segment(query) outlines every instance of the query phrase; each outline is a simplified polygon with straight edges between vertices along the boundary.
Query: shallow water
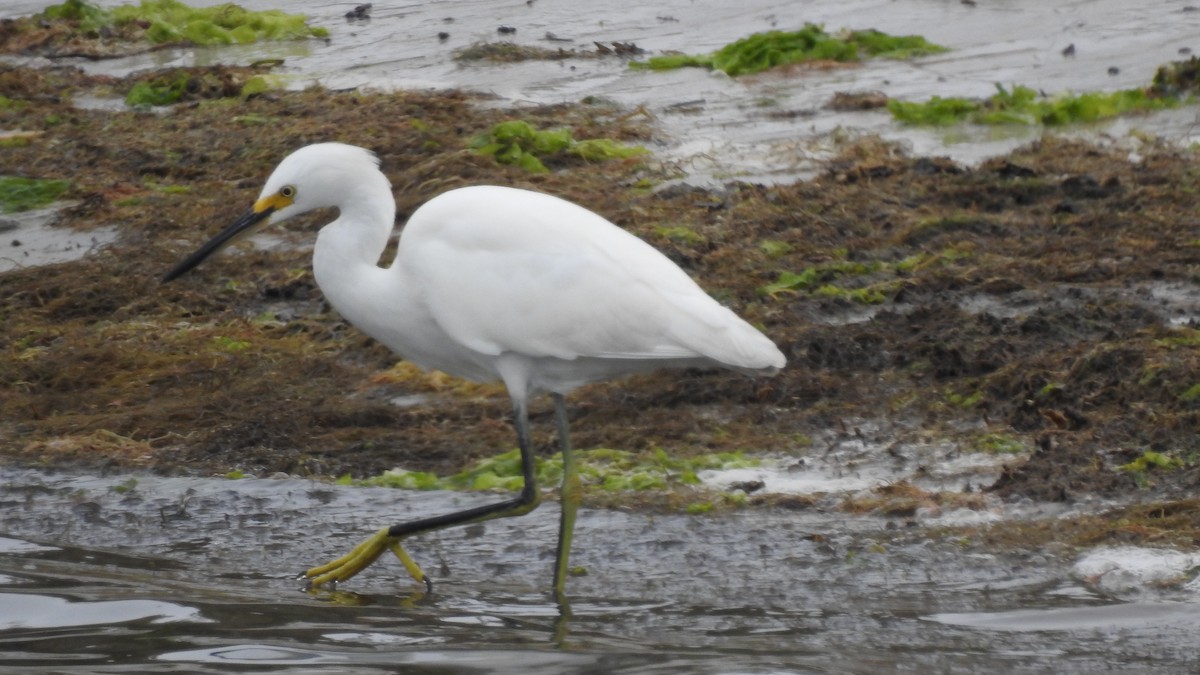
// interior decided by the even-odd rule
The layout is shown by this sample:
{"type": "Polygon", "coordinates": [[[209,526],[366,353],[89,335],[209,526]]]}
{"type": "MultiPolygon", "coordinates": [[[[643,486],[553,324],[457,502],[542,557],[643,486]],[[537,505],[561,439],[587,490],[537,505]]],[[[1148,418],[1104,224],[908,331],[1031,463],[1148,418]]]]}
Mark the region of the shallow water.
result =
{"type": "Polygon", "coordinates": [[[1183,669],[1192,660],[1200,633],[1200,608],[1188,590],[1160,591],[1137,571],[1161,566],[1117,551],[1081,567],[1044,555],[997,556],[955,539],[929,538],[899,523],[818,511],[750,511],[699,517],[582,510],[573,562],[588,572],[569,580],[570,616],[565,618],[547,593],[558,511],[552,502],[525,517],[415,538],[408,547],[436,582],[432,595],[415,587],[395,561],[385,559],[335,592],[303,593],[292,578],[299,569],[339,554],[375,528],[401,517],[419,517],[497,497],[485,495],[342,487],[296,479],[210,479],[52,474],[8,469],[0,475],[0,640],[0,672],[28,672],[32,666],[103,672],[217,672],[267,665],[304,673],[390,671],[401,665],[413,672],[701,672],[1036,672],[1083,673],[1183,669]],[[1105,573],[1124,575],[1122,584],[1106,586],[1094,580],[1105,573]]]}
{"type": "MultiPolygon", "coordinates": [[[[546,594],[558,516],[553,502],[524,518],[419,537],[409,547],[437,583],[433,595],[420,593],[394,561],[383,561],[336,592],[303,593],[293,578],[300,569],[339,555],[379,525],[459,508],[496,497],[341,487],[300,480],[92,476],[0,469],[0,672],[306,672],[758,673],[777,672],[1190,672],[1196,663],[1200,621],[1194,560],[1139,550],[1096,550],[1076,560],[1018,551],[1003,556],[923,528],[973,518],[1056,517],[1063,514],[1038,505],[890,520],[812,509],[669,516],[583,509],[573,559],[588,572],[569,581],[569,617],[546,594]]],[[[956,95],[987,96],[996,82],[1028,84],[1048,92],[1135,87],[1186,47],[1200,49],[1200,15],[1181,2],[995,0],[968,6],[954,0],[699,3],[683,0],[638,4],[598,0],[583,14],[576,4],[550,0],[376,3],[371,22],[349,24],[341,17],[354,3],[289,2],[334,32],[331,42],[161,52],[78,66],[117,75],[152,67],[283,58],[290,86],[461,87],[494,94],[494,105],[560,103],[596,95],[648,111],[662,141],[652,149],[700,183],[734,178],[781,182],[810,173],[844,133],[876,133],[908,143],[916,153],[937,153],[971,163],[1038,137],[1040,129],[917,130],[895,126],[882,112],[834,113],[822,107],[834,92],[874,90],[909,99],[956,95]],[[697,70],[642,74],[613,59],[460,66],[449,58],[453,49],[496,36],[500,24],[517,26],[516,42],[544,45],[546,31],[575,41],[564,46],[584,49],[594,41],[632,41],[650,51],[706,52],[755,31],[805,22],[923,35],[956,51],[916,62],[872,62],[856,68],[735,80],[697,70]],[[1060,52],[1075,43],[1073,59],[1060,52]]],[[[908,477],[928,465],[924,480],[979,486],[997,465],[967,466],[953,447],[911,448],[894,468],[881,461],[887,442],[843,445],[799,468],[726,479],[762,479],[779,490],[859,489],[908,477]]],[[[1125,141],[1138,129],[1186,144],[1198,138],[1194,108],[1071,130],[1125,141]]],[[[1164,286],[1145,289],[1150,299],[1175,308],[1180,322],[1195,316],[1194,291],[1164,286]]],[[[0,6],[0,16],[28,14],[47,2],[18,0],[0,6]]],[[[276,0],[244,0],[246,7],[279,7],[276,0]]]]}
{"type": "MultiPolygon", "coordinates": [[[[1179,0],[1072,0],[1064,2],[993,0],[968,5],[956,0],[820,0],[815,2],[666,0],[654,3],[595,0],[581,13],[578,4],[556,0],[511,1],[473,0],[374,3],[371,20],[350,22],[342,16],[358,3],[301,0],[287,3],[288,11],[303,13],[332,32],[330,41],[159,51],[113,60],[75,62],[89,71],[119,75],[153,67],[241,63],[276,57],[286,62],[278,71],[296,89],[317,81],[331,88],[460,88],[490,94],[498,106],[569,103],[596,96],[645,113],[656,128],[655,156],[678,167],[691,183],[720,183],[732,179],[765,182],[790,181],[816,172],[844,136],[871,132],[907,145],[916,154],[940,154],[971,164],[1037,139],[1043,131],[1037,127],[917,128],[897,125],[886,111],[835,112],[824,107],[836,92],[878,91],[902,100],[925,100],[932,96],[989,97],[997,86],[1026,85],[1050,94],[1148,86],[1158,66],[1200,51],[1200,13],[1179,0]],[[873,28],[894,34],[918,34],[952,51],[914,61],[870,60],[858,66],[733,78],[695,68],[659,73],[631,70],[622,58],[594,58],[500,64],[455,62],[453,51],[480,41],[506,41],[551,48],[592,50],[595,43],[632,42],[651,55],[671,51],[703,54],[758,31],[797,28],[806,22],[822,24],[829,30],[873,28]],[[501,25],[517,29],[513,35],[497,34],[501,25]],[[1061,53],[1073,44],[1074,56],[1061,53]]],[[[1136,152],[1138,133],[1148,133],[1185,145],[1200,140],[1200,119],[1195,106],[1059,131],[1127,141],[1136,152]]],[[[14,0],[0,7],[0,17],[29,14],[49,4],[43,0],[14,0]]],[[[244,0],[239,4],[254,9],[277,8],[276,0],[244,0]]],[[[194,0],[193,5],[218,4],[221,0],[194,0]]]]}
{"type": "Polygon", "coordinates": [[[53,206],[0,216],[0,273],[14,269],[71,261],[79,258],[115,240],[117,235],[115,228],[99,227],[81,232],[53,226],[53,221],[62,204],[53,206]]]}

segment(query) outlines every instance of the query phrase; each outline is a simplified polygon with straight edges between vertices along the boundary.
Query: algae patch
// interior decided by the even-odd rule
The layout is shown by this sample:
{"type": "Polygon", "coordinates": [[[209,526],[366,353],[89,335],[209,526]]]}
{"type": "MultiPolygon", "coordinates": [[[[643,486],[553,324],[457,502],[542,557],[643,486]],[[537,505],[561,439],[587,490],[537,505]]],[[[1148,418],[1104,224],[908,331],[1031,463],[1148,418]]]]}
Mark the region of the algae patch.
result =
{"type": "Polygon", "coordinates": [[[209,7],[192,7],[176,0],[144,0],[139,4],[128,4],[107,8],[82,0],[68,0],[62,4],[49,6],[42,13],[6,23],[0,33],[0,51],[11,53],[37,53],[49,56],[83,56],[91,58],[104,58],[130,53],[132,45],[153,46],[192,44],[197,45],[225,45],[329,37],[326,29],[309,25],[306,16],[275,10],[251,11],[230,2],[209,7]]]}
{"type": "Polygon", "coordinates": [[[65,4],[49,7],[42,15],[47,18],[77,20],[82,30],[89,33],[111,28],[144,27],[144,38],[157,44],[187,42],[199,45],[247,44],[259,41],[279,41],[329,36],[327,29],[308,26],[306,17],[277,10],[251,11],[231,3],[195,8],[174,0],[143,0],[139,5],[122,5],[107,11],[83,0],[69,0],[65,4]]]}
{"type": "Polygon", "coordinates": [[[887,101],[887,108],[895,118],[907,124],[933,126],[941,126],[965,122],[988,125],[1003,125],[1007,124],[1057,126],[1068,124],[1093,122],[1133,113],[1166,109],[1193,102],[1200,82],[1200,59],[1194,56],[1189,59],[1160,66],[1149,87],[1108,92],[1091,92],[1045,96],[1029,87],[1018,85],[1008,89],[996,84],[997,93],[985,99],[935,96],[924,102],[887,101]]]}
{"type": "Polygon", "coordinates": [[[844,298],[856,303],[871,305],[882,303],[904,285],[904,276],[915,269],[961,257],[963,253],[948,249],[937,254],[919,253],[895,262],[837,260],[806,268],[798,273],[787,270],[781,271],[776,281],[757,288],[759,296],[775,299],[782,295],[804,292],[821,298],[844,298]],[[848,288],[834,284],[835,280],[852,277],[867,278],[865,282],[856,287],[848,288]],[[874,282],[869,280],[881,276],[890,277],[874,282]]]}
{"type": "MultiPolygon", "coordinates": [[[[687,458],[674,458],[661,449],[640,453],[610,449],[576,450],[578,470],[583,486],[606,491],[666,490],[671,487],[700,485],[698,474],[702,470],[743,468],[757,466],[757,460],[747,458],[740,452],[713,453],[687,458]]],[[[524,482],[521,469],[521,458],[518,450],[514,450],[483,460],[467,470],[443,478],[429,472],[392,469],[374,477],[358,480],[344,475],[338,483],[424,490],[520,490],[524,482]]],[[[562,480],[562,459],[560,454],[549,458],[536,458],[536,479],[539,484],[547,486],[557,485],[562,480]]]]}
{"type": "Polygon", "coordinates": [[[607,138],[576,140],[570,130],[565,128],[542,130],[523,120],[511,120],[496,124],[489,131],[475,137],[470,144],[471,149],[478,154],[494,157],[500,163],[518,166],[534,173],[545,173],[549,171],[543,160],[556,157],[573,157],[589,162],[634,158],[647,154],[646,149],[640,146],[627,146],[607,138]]]}
{"type": "Polygon", "coordinates": [[[125,95],[125,104],[135,108],[165,106],[185,101],[239,97],[246,98],[281,87],[279,78],[269,73],[272,63],[247,67],[237,66],[170,68],[140,73],[134,76],[136,80],[125,95]]]}
{"type": "Polygon", "coordinates": [[[1176,451],[1166,452],[1159,452],[1152,450],[1146,450],[1131,461],[1118,467],[1119,470],[1131,476],[1137,485],[1144,490],[1154,486],[1157,479],[1163,478],[1166,474],[1187,469],[1197,464],[1197,454],[1193,452],[1176,451]]]}
{"type": "Polygon", "coordinates": [[[844,31],[836,35],[828,34],[822,26],[810,23],[797,31],[772,31],[757,33],[729,44],[714,53],[701,55],[675,54],[653,57],[643,62],[631,62],[631,67],[659,70],[665,70],[686,67],[702,67],[721,71],[733,76],[747,75],[790,64],[813,61],[858,62],[864,55],[879,58],[905,59],[947,51],[944,47],[930,43],[920,36],[893,36],[876,30],[844,31]]]}
{"type": "Polygon", "coordinates": [[[43,180],[12,176],[0,176],[0,211],[7,213],[26,211],[46,206],[52,203],[65,193],[70,187],[70,183],[65,180],[43,180]]]}
{"type": "Polygon", "coordinates": [[[888,100],[887,107],[895,118],[908,124],[940,126],[964,122],[989,125],[1011,124],[1056,126],[1073,123],[1098,121],[1130,113],[1164,109],[1178,106],[1181,102],[1176,98],[1156,96],[1143,90],[1137,89],[1108,92],[1091,92],[1045,97],[1028,87],[1018,85],[1009,90],[996,84],[997,93],[986,99],[980,100],[953,97],[945,98],[935,96],[925,103],[888,100]]]}
{"type": "Polygon", "coordinates": [[[981,435],[970,446],[970,451],[993,454],[1003,454],[1020,455],[1029,451],[1028,447],[1018,439],[1006,434],[993,432],[981,435]]]}

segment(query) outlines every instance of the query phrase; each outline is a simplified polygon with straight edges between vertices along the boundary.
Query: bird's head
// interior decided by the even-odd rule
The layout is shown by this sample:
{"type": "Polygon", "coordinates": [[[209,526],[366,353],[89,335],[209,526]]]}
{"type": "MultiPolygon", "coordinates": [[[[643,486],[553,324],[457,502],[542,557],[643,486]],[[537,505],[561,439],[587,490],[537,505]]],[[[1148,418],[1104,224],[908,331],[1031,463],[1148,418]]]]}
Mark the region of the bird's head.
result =
{"type": "Polygon", "coordinates": [[[197,266],[211,255],[265,224],[274,224],[318,208],[336,206],[342,202],[348,189],[364,171],[378,172],[379,160],[372,152],[359,147],[338,143],[321,143],[300,148],[285,158],[270,175],[259,197],[248,211],[175,267],[162,280],[171,281],[197,266]]]}

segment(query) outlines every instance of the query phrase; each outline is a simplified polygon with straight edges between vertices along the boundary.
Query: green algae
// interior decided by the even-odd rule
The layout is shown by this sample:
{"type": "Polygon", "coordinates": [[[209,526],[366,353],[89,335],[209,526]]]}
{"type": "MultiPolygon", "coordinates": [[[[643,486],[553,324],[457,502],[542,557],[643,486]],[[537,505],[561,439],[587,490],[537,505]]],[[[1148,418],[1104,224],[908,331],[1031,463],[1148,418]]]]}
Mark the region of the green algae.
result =
{"type": "Polygon", "coordinates": [[[860,31],[852,31],[847,40],[872,57],[899,60],[906,60],[948,51],[948,48],[929,42],[920,36],[895,36],[873,29],[868,29],[860,31]]]}
{"type": "MultiPolygon", "coordinates": [[[[904,276],[927,266],[954,261],[970,255],[951,247],[936,253],[920,252],[896,261],[873,260],[869,261],[837,260],[805,268],[800,272],[780,271],[776,281],[757,288],[758,296],[777,299],[782,295],[806,293],[815,297],[847,299],[854,303],[872,305],[882,303],[905,284],[904,276]],[[849,277],[884,277],[879,281],[846,287],[832,282],[849,277]]],[[[838,255],[846,255],[843,250],[838,255]]]]}
{"type": "Polygon", "coordinates": [[[835,35],[825,32],[823,26],[811,23],[796,31],[772,31],[757,33],[729,44],[714,53],[703,55],[673,54],[653,57],[643,62],[631,62],[631,67],[653,70],[666,70],[684,67],[702,67],[721,71],[735,77],[759,72],[780,66],[809,61],[858,62],[864,55],[880,58],[906,59],[946,51],[944,47],[930,43],[920,36],[893,36],[876,30],[850,31],[835,35]]]}
{"type": "Polygon", "coordinates": [[[690,245],[700,245],[705,243],[706,239],[703,235],[688,227],[684,226],[656,226],[654,231],[659,237],[683,244],[690,245]]]}
{"type": "Polygon", "coordinates": [[[759,250],[769,258],[779,258],[793,251],[794,247],[786,242],[775,240],[765,240],[759,243],[759,250]]]}
{"type": "Polygon", "coordinates": [[[125,494],[132,493],[137,487],[138,483],[137,479],[132,477],[116,485],[109,487],[110,491],[120,494],[125,494]]]}
{"type": "Polygon", "coordinates": [[[281,41],[329,36],[325,28],[308,26],[306,16],[275,10],[251,11],[232,3],[196,8],[175,0],[144,0],[138,5],[127,4],[107,9],[85,0],[68,0],[62,4],[50,6],[39,15],[44,19],[76,22],[83,34],[98,34],[112,28],[125,29],[136,28],[141,38],[156,44],[188,42],[199,45],[247,44],[259,41],[281,41]]]}
{"type": "Polygon", "coordinates": [[[132,107],[149,106],[162,106],[169,105],[179,102],[186,92],[189,79],[186,73],[182,71],[178,71],[172,75],[161,78],[154,81],[137,82],[126,95],[125,100],[126,104],[132,107]]]}
{"type": "MultiPolygon", "coordinates": [[[[606,491],[632,491],[665,490],[671,487],[696,485],[700,483],[698,473],[705,470],[756,467],[758,462],[738,452],[712,453],[690,458],[674,458],[661,449],[640,453],[602,448],[576,451],[578,471],[584,485],[606,491]]],[[[520,490],[524,484],[519,450],[513,450],[481,461],[467,470],[444,477],[428,472],[393,469],[373,477],[357,480],[344,475],[338,483],[420,490],[520,490]]],[[[555,485],[562,480],[562,463],[561,454],[548,458],[536,458],[536,481],[543,486],[555,485]]]]}
{"type": "Polygon", "coordinates": [[[976,438],[970,447],[970,451],[991,454],[1020,454],[1028,452],[1029,448],[1022,442],[1008,435],[999,433],[987,433],[976,438]]]}
{"type": "Polygon", "coordinates": [[[840,288],[828,282],[842,277],[868,275],[885,269],[886,265],[879,261],[862,262],[852,261],[834,261],[829,263],[808,267],[798,273],[785,270],[780,272],[777,280],[758,289],[759,295],[773,298],[785,293],[795,293],[805,291],[824,297],[832,297],[840,294],[840,288]]]}
{"type": "Polygon", "coordinates": [[[947,391],[945,394],[946,401],[953,406],[964,409],[971,409],[976,407],[984,399],[985,393],[977,389],[969,394],[963,394],[951,391],[947,391]]]}
{"type": "Polygon", "coordinates": [[[884,268],[883,264],[877,261],[867,263],[843,261],[829,263],[806,268],[798,274],[786,270],[779,273],[779,277],[776,282],[764,286],[759,289],[760,295],[774,297],[785,292],[809,291],[815,294],[825,288],[823,294],[828,295],[832,284],[826,282],[843,277],[868,275],[884,268]]]}
{"type": "Polygon", "coordinates": [[[282,88],[283,84],[281,78],[267,75],[256,75],[249,78],[242,87],[240,95],[244,98],[265,93],[269,91],[282,88]]]}
{"type": "Polygon", "coordinates": [[[1184,462],[1167,454],[1148,450],[1132,461],[1119,467],[1122,471],[1141,473],[1153,470],[1171,470],[1185,466],[1184,462]]]}
{"type": "Polygon", "coordinates": [[[1007,89],[997,83],[995,95],[983,100],[952,97],[946,98],[935,96],[924,102],[888,101],[887,108],[896,119],[907,124],[929,126],[943,126],[965,122],[986,125],[1031,125],[1060,126],[1065,124],[1094,122],[1136,112],[1144,112],[1176,107],[1183,102],[1177,97],[1157,95],[1152,90],[1132,89],[1109,92],[1090,92],[1047,97],[1028,87],[1020,85],[1007,89]]]}
{"type": "Polygon", "coordinates": [[[1178,456],[1179,452],[1159,452],[1151,450],[1147,450],[1131,461],[1118,467],[1120,471],[1130,476],[1138,487],[1142,489],[1148,489],[1153,487],[1163,478],[1169,474],[1190,468],[1196,464],[1196,456],[1193,452],[1185,459],[1178,456]]]}
{"type": "Polygon", "coordinates": [[[0,176],[0,211],[7,213],[25,211],[43,207],[52,203],[63,195],[70,187],[70,183],[65,180],[44,180],[13,176],[0,176]]]}
{"type": "Polygon", "coordinates": [[[899,282],[886,282],[865,287],[855,288],[846,288],[832,284],[822,285],[813,291],[813,296],[820,298],[842,298],[857,304],[868,305],[876,305],[884,303],[893,292],[898,288],[899,282]]]}
{"type": "Polygon", "coordinates": [[[569,129],[538,129],[525,120],[510,120],[496,124],[487,132],[476,136],[470,143],[470,149],[479,154],[494,157],[499,163],[518,166],[533,173],[549,173],[543,160],[558,157],[573,157],[588,162],[599,162],[615,159],[627,159],[648,154],[643,146],[628,146],[606,138],[576,140],[569,129]]]}
{"type": "Polygon", "coordinates": [[[40,15],[46,20],[64,20],[78,22],[81,30],[88,32],[96,32],[115,24],[113,13],[87,0],[68,0],[62,4],[49,6],[40,15]]]}
{"type": "MultiPolygon", "coordinates": [[[[247,99],[282,87],[282,78],[266,72],[272,65],[263,66],[220,66],[212,68],[170,68],[139,73],[134,76],[135,81],[126,93],[125,103],[132,108],[145,108],[170,105],[193,100],[207,101],[225,99],[247,99]]],[[[253,116],[236,116],[253,120],[253,116]]]]}

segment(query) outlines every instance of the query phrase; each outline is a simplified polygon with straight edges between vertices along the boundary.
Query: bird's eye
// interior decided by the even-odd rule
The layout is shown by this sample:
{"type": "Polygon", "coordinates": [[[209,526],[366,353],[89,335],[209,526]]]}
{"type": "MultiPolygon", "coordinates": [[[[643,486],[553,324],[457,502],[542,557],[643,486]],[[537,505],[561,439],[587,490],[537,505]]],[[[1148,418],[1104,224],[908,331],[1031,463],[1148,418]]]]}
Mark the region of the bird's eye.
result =
{"type": "Polygon", "coordinates": [[[289,185],[282,187],[279,191],[279,195],[285,198],[290,199],[295,197],[296,193],[296,187],[289,185]]]}

